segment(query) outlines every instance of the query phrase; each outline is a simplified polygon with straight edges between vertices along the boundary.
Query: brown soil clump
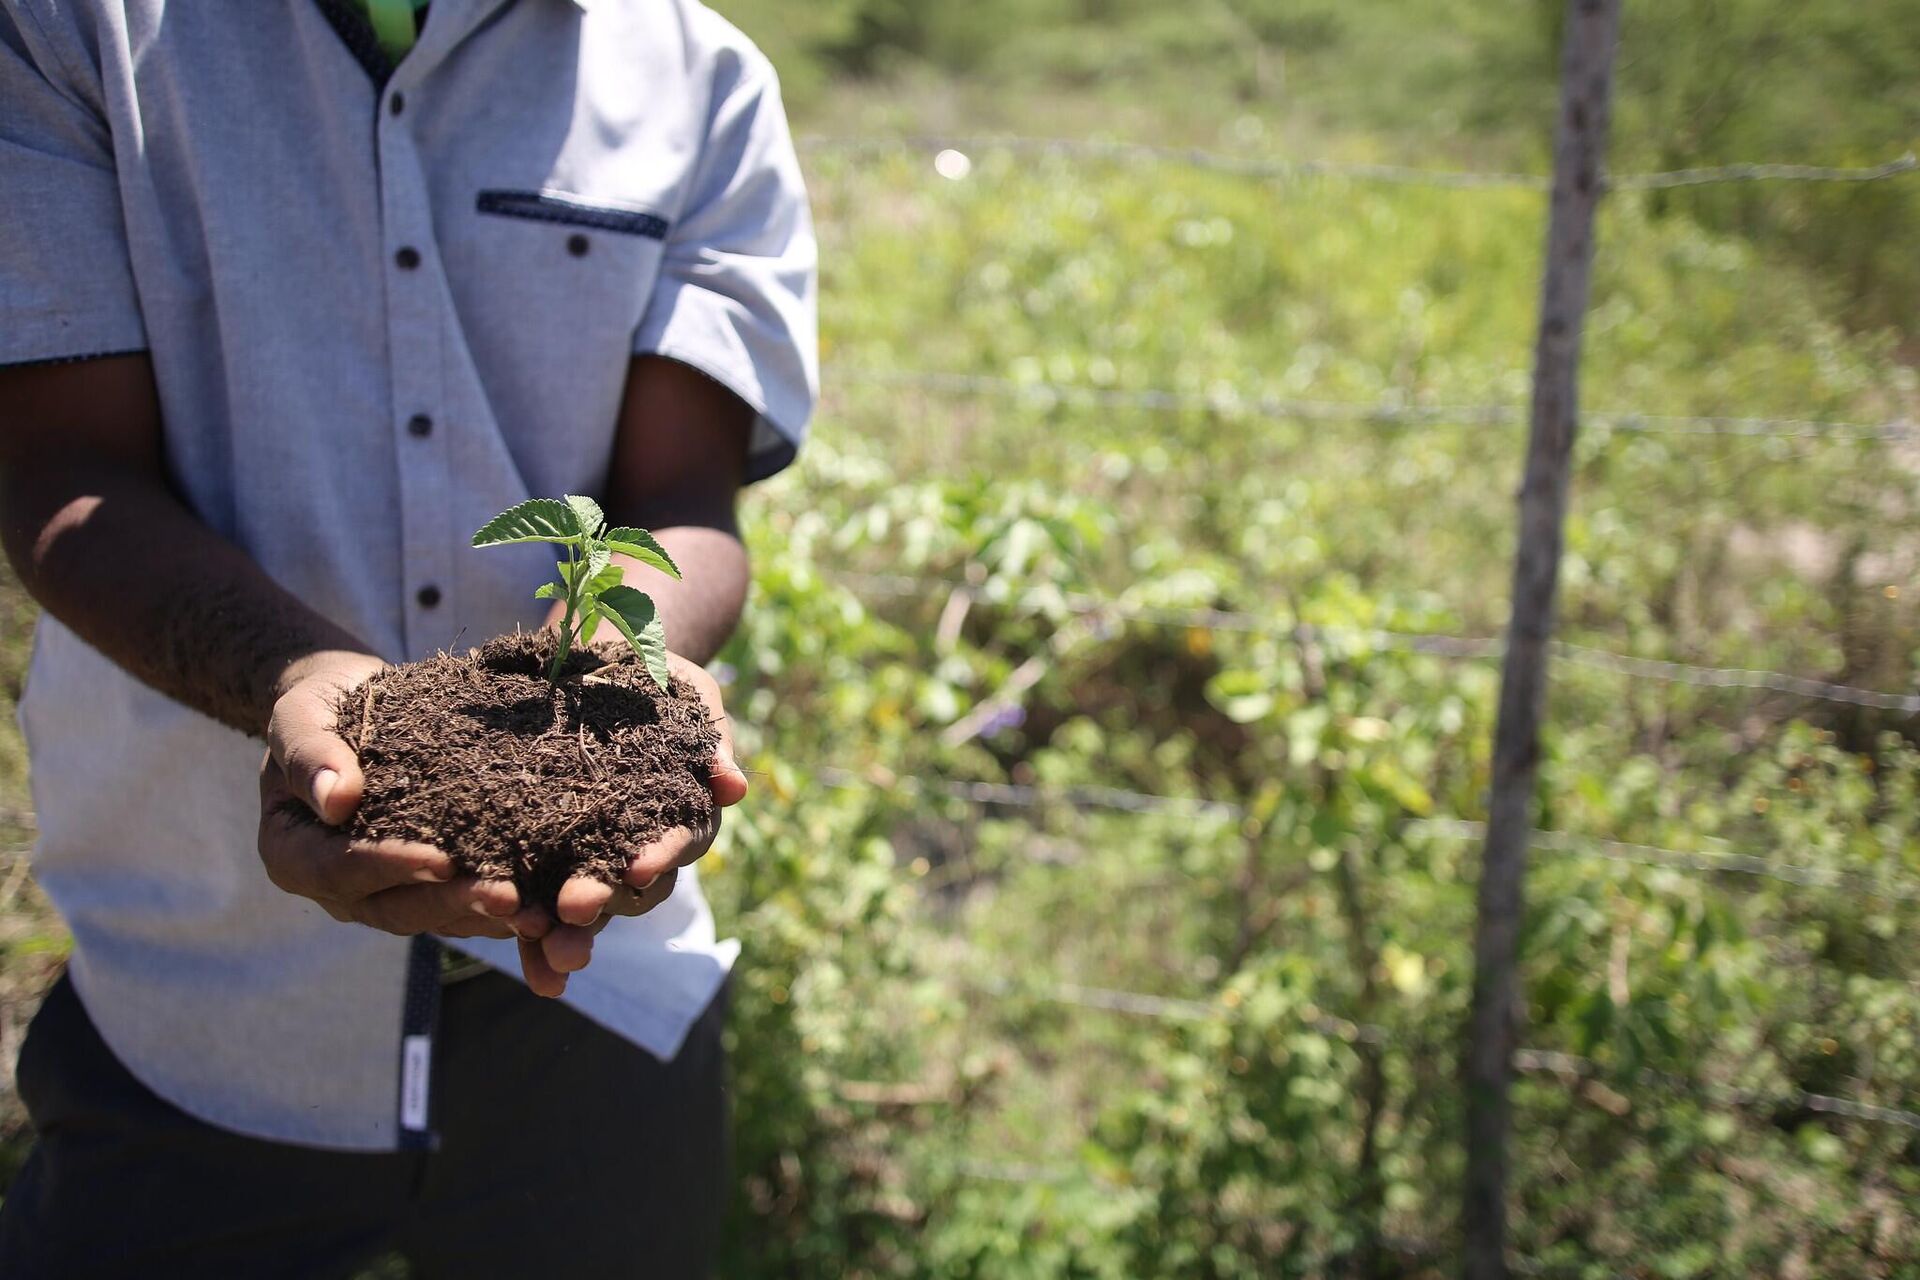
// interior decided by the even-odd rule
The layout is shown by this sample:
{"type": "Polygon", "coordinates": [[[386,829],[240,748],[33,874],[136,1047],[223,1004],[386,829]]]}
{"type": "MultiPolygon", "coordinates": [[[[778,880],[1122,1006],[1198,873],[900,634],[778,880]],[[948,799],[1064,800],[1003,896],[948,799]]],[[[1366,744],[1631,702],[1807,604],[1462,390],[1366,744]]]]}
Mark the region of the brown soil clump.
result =
{"type": "Polygon", "coordinates": [[[513,881],[523,902],[553,908],[561,884],[576,874],[618,884],[634,851],[676,827],[698,828],[712,822],[714,807],[707,780],[718,735],[699,696],[679,680],[664,694],[630,652],[607,648],[570,653],[558,687],[543,676],[555,642],[551,632],[503,637],[463,656],[446,655],[385,670],[340,707],[339,733],[358,750],[366,782],[362,800],[347,829],[354,838],[417,840],[444,849],[466,873],[513,881]]]}

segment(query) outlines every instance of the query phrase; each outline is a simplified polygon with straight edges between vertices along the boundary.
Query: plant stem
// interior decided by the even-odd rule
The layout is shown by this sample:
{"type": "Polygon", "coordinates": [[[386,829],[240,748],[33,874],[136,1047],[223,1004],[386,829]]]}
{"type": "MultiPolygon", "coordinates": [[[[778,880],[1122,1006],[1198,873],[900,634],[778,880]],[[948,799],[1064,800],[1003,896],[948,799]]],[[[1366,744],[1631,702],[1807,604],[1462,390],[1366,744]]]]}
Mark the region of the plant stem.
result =
{"type": "Polygon", "coordinates": [[[565,609],[554,656],[546,673],[550,684],[558,684],[562,667],[571,647],[578,590],[575,580],[577,561],[577,546],[570,541],[567,545],[569,572],[563,575],[566,588],[565,609]]]}

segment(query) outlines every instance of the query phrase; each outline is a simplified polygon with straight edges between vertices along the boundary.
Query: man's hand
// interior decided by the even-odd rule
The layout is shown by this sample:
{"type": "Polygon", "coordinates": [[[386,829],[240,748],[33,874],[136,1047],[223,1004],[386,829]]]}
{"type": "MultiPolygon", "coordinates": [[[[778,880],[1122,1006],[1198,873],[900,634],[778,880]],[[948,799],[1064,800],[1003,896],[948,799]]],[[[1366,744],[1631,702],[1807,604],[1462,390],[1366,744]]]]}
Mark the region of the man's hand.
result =
{"type": "Polygon", "coordinates": [[[427,844],[396,841],[353,841],[335,828],[351,816],[360,799],[363,781],[355,750],[334,731],[339,700],[386,665],[364,653],[330,651],[300,659],[282,676],[267,733],[269,748],[260,773],[259,853],[271,882],[285,891],[314,900],[334,918],[402,935],[428,932],[454,937],[511,937],[519,897],[511,883],[457,875],[448,854],[427,844]]]}
{"type": "MultiPolygon", "coordinates": [[[[718,832],[718,816],[699,830],[675,829],[634,854],[620,887],[585,878],[568,880],[558,896],[559,921],[537,906],[522,907],[512,883],[457,875],[448,854],[430,845],[400,841],[353,841],[336,829],[351,816],[360,799],[363,781],[355,750],[334,731],[339,701],[386,665],[370,655],[332,650],[303,659],[287,670],[268,728],[269,749],[260,772],[259,852],[271,882],[288,892],[312,899],[336,919],[403,935],[427,932],[449,937],[519,937],[524,980],[538,995],[559,996],[570,974],[587,966],[595,937],[615,915],[644,915],[671,896],[680,869],[706,853],[718,832]]],[[[747,794],[747,779],[737,764],[718,687],[704,669],[670,654],[672,672],[697,691],[721,734],[708,779],[718,807],[736,804],[747,794]]]]}
{"type": "Polygon", "coordinates": [[[678,869],[694,862],[709,850],[719,830],[719,809],[738,803],[748,793],[747,777],[734,759],[732,739],[718,685],[701,667],[677,655],[668,655],[673,674],[697,691],[720,735],[708,776],[716,807],[713,819],[698,830],[677,828],[635,852],[619,887],[579,876],[563,885],[556,901],[560,920],[551,922],[540,908],[528,908],[515,915],[515,926],[521,930],[520,954],[527,985],[538,994],[557,997],[564,991],[568,975],[587,966],[594,938],[614,916],[644,914],[668,899],[675,886],[678,869]]]}

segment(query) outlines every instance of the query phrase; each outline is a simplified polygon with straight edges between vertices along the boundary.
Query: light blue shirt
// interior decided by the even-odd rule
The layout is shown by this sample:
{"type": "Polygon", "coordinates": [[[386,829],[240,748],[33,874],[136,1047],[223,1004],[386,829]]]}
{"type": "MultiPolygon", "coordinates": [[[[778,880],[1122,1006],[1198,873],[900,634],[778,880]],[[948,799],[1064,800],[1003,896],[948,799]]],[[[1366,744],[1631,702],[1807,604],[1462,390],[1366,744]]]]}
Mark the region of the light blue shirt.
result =
{"type": "MultiPolygon", "coordinates": [[[[532,593],[551,568],[538,547],[472,553],[467,540],[488,517],[523,498],[603,488],[630,354],[658,352],[710,374],[757,410],[749,473],[766,476],[795,456],[815,397],[815,241],[773,71],[745,37],[693,0],[438,0],[419,40],[381,89],[321,11],[331,0],[0,0],[0,365],[150,351],[163,412],[165,457],[187,503],[292,592],[393,660],[412,659],[542,621],[532,593]]],[[[347,924],[269,885],[255,853],[259,744],[142,686],[54,621],[42,620],[22,706],[40,834],[35,870],[74,933],[73,980],[106,1041],[139,1079],[187,1112],[245,1134],[352,1150],[394,1147],[406,940],[347,924]]],[[[609,926],[567,1000],[659,1056],[670,1056],[724,979],[737,945],[720,941],[694,875],[653,914],[609,926]]],[[[458,943],[516,974],[512,944],[458,943]]]]}

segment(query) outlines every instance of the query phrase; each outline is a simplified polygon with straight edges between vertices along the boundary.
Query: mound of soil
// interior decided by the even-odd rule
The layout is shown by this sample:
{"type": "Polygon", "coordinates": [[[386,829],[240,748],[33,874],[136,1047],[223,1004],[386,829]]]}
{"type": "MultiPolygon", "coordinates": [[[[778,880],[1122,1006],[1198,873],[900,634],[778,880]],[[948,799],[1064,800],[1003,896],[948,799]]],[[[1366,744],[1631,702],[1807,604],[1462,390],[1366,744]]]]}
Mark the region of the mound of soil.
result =
{"type": "Polygon", "coordinates": [[[339,731],[358,751],[365,778],[365,794],[347,830],[356,838],[417,840],[442,848],[464,872],[513,881],[523,901],[553,909],[561,884],[577,875],[617,884],[633,852],[676,826],[698,827],[712,821],[714,805],[706,782],[718,735],[699,696],[678,679],[664,694],[629,650],[606,647],[570,653],[558,686],[544,678],[556,637],[544,632],[503,637],[463,656],[444,655],[382,671],[340,706],[339,731]]]}

